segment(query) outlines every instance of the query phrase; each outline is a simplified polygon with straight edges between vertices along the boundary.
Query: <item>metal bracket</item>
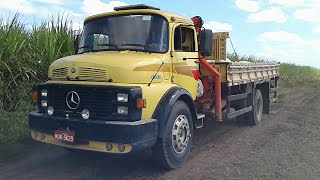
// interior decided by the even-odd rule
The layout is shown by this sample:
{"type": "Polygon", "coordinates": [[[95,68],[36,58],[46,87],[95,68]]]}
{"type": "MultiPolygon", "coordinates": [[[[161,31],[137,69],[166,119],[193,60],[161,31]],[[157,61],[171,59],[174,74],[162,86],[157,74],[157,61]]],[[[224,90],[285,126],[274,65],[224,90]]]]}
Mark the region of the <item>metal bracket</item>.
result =
{"type": "Polygon", "coordinates": [[[205,116],[204,114],[197,114],[197,121],[196,120],[195,125],[196,129],[199,129],[203,127],[203,120],[205,116]],[[200,121],[200,122],[199,126],[197,122],[200,121]]]}
{"type": "Polygon", "coordinates": [[[274,103],[278,103],[278,97],[271,99],[271,102],[274,103]]]}
{"type": "Polygon", "coordinates": [[[251,106],[244,108],[231,113],[228,113],[227,115],[228,119],[231,119],[243,114],[248,113],[246,112],[252,111],[253,107],[252,109],[252,106],[251,106]]]}

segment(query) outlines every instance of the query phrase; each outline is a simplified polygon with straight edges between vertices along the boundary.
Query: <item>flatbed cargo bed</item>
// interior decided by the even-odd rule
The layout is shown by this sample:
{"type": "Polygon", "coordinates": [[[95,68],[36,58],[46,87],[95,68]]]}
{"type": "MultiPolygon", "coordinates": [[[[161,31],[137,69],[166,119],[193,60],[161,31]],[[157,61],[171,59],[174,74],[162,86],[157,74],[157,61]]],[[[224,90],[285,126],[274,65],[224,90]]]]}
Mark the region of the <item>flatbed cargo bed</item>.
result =
{"type": "Polygon", "coordinates": [[[232,86],[241,84],[245,84],[251,82],[259,82],[272,79],[280,75],[279,74],[280,63],[270,62],[232,62],[224,61],[216,62],[213,60],[207,60],[208,64],[209,63],[217,69],[218,69],[221,74],[222,82],[228,83],[228,86],[232,86]]]}

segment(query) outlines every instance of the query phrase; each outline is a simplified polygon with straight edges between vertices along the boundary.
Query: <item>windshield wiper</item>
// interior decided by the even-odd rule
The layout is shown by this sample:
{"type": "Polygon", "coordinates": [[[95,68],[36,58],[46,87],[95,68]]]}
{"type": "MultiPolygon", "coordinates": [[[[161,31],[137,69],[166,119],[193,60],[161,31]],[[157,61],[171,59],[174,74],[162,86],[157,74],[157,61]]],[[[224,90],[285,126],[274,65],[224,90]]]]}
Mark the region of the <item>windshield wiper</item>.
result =
{"type": "Polygon", "coordinates": [[[110,44],[98,44],[96,45],[103,46],[107,46],[116,47],[117,49],[118,45],[110,44]]]}
{"type": "MultiPolygon", "coordinates": [[[[99,46],[107,46],[116,47],[117,49],[118,45],[108,44],[96,44],[99,46]]],[[[102,51],[111,50],[109,49],[99,49],[95,50],[93,49],[90,51],[86,51],[89,52],[95,52],[102,51]]],[[[85,46],[79,47],[79,49],[88,48],[92,48],[95,46],[86,45],[85,46]]],[[[77,53],[79,54],[86,53],[84,52],[80,52],[82,53],[77,53]]]]}
{"type": "MultiPolygon", "coordinates": [[[[93,48],[93,46],[85,45],[83,46],[78,48],[79,51],[81,49],[86,48],[93,48]]],[[[84,51],[80,52],[78,51],[78,54],[81,54],[86,53],[91,51],[84,51]]]]}
{"type": "Polygon", "coordinates": [[[94,46],[90,46],[86,45],[85,46],[79,47],[79,49],[88,48],[92,48],[94,46]]]}
{"type": "Polygon", "coordinates": [[[164,62],[162,61],[160,66],[156,72],[154,76],[152,76],[152,78],[148,85],[149,87],[157,75],[159,71],[164,64],[164,62]]]}
{"type": "Polygon", "coordinates": [[[121,46],[133,46],[144,47],[142,48],[146,49],[146,45],[140,44],[121,44],[121,46]]]}
{"type": "Polygon", "coordinates": [[[134,51],[139,52],[137,51],[147,52],[146,49],[147,46],[142,44],[121,44],[121,46],[133,46],[142,47],[143,49],[144,50],[134,49],[128,49],[126,48],[121,50],[127,50],[134,51]]]}

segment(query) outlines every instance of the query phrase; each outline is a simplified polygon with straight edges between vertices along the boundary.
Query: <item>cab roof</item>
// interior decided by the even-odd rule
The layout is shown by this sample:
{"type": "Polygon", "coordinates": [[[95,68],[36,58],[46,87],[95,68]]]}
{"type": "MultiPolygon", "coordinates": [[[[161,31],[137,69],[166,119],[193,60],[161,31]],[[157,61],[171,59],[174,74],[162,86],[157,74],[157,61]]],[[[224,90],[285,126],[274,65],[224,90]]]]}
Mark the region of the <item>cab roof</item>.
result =
{"type": "Polygon", "coordinates": [[[99,18],[101,18],[109,16],[126,15],[135,14],[154,14],[162,16],[168,20],[168,22],[182,23],[188,25],[193,25],[193,21],[189,18],[173,13],[159,10],[157,9],[150,9],[152,8],[144,9],[126,9],[122,10],[120,6],[120,10],[115,11],[113,12],[103,13],[95,15],[89,16],[89,17],[85,19],[84,24],[85,24],[89,21],[99,18]],[[175,19],[174,21],[172,20],[175,19]]]}
{"type": "Polygon", "coordinates": [[[138,9],[149,9],[160,10],[160,8],[155,7],[144,4],[135,4],[137,5],[132,5],[122,6],[114,7],[114,10],[117,11],[125,10],[138,9]]]}

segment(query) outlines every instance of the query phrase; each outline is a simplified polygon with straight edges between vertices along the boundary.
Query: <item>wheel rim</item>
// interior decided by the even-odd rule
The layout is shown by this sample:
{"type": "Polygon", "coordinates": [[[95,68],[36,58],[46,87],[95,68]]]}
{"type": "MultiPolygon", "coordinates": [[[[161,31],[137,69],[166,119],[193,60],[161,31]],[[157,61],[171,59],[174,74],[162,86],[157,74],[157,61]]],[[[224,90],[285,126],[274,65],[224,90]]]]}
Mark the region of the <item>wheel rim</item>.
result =
{"type": "Polygon", "coordinates": [[[262,108],[263,103],[262,105],[262,100],[263,99],[259,98],[257,100],[257,107],[256,110],[257,108],[256,115],[257,113],[257,118],[260,122],[262,116],[262,112],[263,106],[262,108]]]}
{"type": "Polygon", "coordinates": [[[179,115],[176,119],[173,125],[172,132],[172,145],[175,152],[175,153],[180,154],[181,154],[185,151],[187,147],[191,136],[189,123],[187,117],[184,115],[179,115]]]}

